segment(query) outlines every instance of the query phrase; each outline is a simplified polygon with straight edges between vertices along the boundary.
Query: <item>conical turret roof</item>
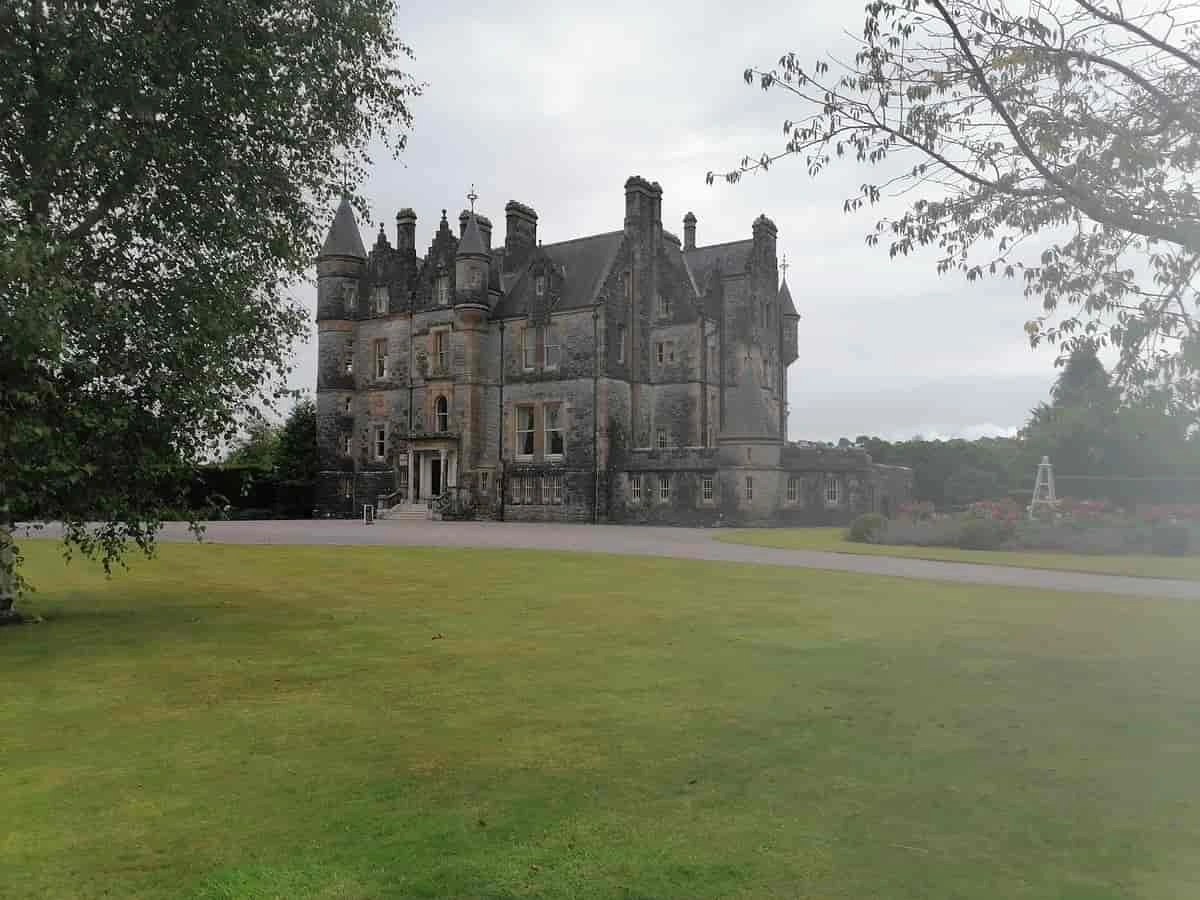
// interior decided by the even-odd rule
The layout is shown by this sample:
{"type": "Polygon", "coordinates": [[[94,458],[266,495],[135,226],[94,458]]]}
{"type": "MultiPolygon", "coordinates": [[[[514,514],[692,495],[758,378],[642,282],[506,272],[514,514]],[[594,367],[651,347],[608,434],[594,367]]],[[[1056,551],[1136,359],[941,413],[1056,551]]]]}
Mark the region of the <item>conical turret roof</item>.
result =
{"type": "Polygon", "coordinates": [[[321,256],[342,256],[366,259],[366,251],[348,197],[343,195],[321,251],[321,256]]]}
{"type": "Polygon", "coordinates": [[[481,234],[476,215],[472,212],[469,216],[464,232],[457,251],[457,256],[472,256],[487,257],[488,253],[481,234]]]}
{"type": "Polygon", "coordinates": [[[786,276],[784,276],[779,292],[779,302],[782,316],[799,317],[786,281],[786,276]]]}

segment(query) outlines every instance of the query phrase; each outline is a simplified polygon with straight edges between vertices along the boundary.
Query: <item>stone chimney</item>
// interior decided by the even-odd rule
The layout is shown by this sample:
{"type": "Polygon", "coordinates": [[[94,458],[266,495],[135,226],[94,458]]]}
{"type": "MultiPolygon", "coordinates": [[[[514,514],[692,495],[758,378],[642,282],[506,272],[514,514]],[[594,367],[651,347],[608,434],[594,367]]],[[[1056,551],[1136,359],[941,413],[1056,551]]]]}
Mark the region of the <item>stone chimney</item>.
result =
{"type": "Polygon", "coordinates": [[[537,214],[532,208],[514,200],[508,202],[505,207],[506,219],[505,250],[504,266],[506,271],[513,271],[522,266],[537,245],[537,214]]]}
{"type": "Polygon", "coordinates": [[[685,216],[683,220],[684,230],[684,250],[694,250],[696,247],[696,226],[697,220],[693,212],[689,211],[685,216]]]}
{"type": "Polygon", "coordinates": [[[627,234],[641,234],[649,231],[654,219],[655,197],[651,184],[640,176],[635,175],[629,177],[625,183],[625,215],[624,226],[627,234]]]}
{"type": "Polygon", "coordinates": [[[415,250],[415,228],[417,217],[414,211],[410,208],[403,208],[396,215],[397,227],[397,250],[415,250]]]}
{"type": "Polygon", "coordinates": [[[492,223],[487,217],[477,213],[476,217],[486,249],[490,252],[492,248],[491,238],[492,230],[492,223]]]}

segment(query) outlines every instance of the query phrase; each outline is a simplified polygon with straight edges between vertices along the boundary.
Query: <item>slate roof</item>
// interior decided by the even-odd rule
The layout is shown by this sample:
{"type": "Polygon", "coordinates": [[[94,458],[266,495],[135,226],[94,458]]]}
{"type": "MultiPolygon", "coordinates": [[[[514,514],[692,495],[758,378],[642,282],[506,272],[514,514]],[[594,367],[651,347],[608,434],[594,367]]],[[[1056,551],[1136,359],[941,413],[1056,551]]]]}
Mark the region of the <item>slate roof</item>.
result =
{"type": "Polygon", "coordinates": [[[365,259],[367,255],[348,197],[343,195],[321,251],[321,256],[344,256],[365,259]]]}
{"type": "MultiPolygon", "coordinates": [[[[539,253],[543,254],[561,271],[565,271],[563,288],[555,309],[575,309],[589,307],[596,301],[598,292],[608,275],[624,236],[623,230],[590,236],[538,247],[531,259],[539,253]]],[[[506,292],[493,312],[493,318],[510,318],[528,314],[534,297],[534,285],[527,266],[506,288],[506,292]]]]}
{"type": "Polygon", "coordinates": [[[722,436],[749,438],[773,438],[778,436],[778,429],[772,425],[763,402],[761,388],[748,359],[746,359],[735,386],[728,396],[725,409],[725,426],[721,432],[722,436]]]}
{"type": "Polygon", "coordinates": [[[781,309],[781,315],[788,317],[799,317],[787,284],[785,275],[782,281],[779,293],[779,302],[781,309]]]}
{"type": "Polygon", "coordinates": [[[703,292],[712,270],[719,263],[724,274],[736,274],[745,271],[753,246],[753,238],[701,247],[683,252],[685,260],[699,291],[703,292]]]}

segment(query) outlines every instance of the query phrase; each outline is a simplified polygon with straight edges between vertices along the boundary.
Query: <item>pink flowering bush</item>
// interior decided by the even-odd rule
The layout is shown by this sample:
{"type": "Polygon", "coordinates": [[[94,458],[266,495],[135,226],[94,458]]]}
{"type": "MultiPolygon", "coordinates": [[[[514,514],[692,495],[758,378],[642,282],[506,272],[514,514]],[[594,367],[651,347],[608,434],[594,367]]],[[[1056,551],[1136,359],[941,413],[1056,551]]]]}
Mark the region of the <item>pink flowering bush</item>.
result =
{"type": "Polygon", "coordinates": [[[935,512],[934,504],[929,501],[921,501],[901,505],[898,509],[896,518],[907,519],[916,522],[933,520],[935,512]]]}
{"type": "Polygon", "coordinates": [[[1157,504],[1159,505],[1141,506],[1137,508],[1136,515],[1139,520],[1148,524],[1179,522],[1195,523],[1200,522],[1200,505],[1192,504],[1157,504]]]}
{"type": "Polygon", "coordinates": [[[972,504],[969,510],[969,514],[972,518],[981,519],[988,519],[1003,522],[1014,523],[1022,517],[1023,510],[1016,502],[1009,498],[997,501],[983,500],[972,504]]]}
{"type": "Polygon", "coordinates": [[[1039,506],[1031,519],[1026,508],[1011,499],[978,501],[965,512],[953,515],[936,515],[931,504],[923,503],[901,507],[898,517],[875,539],[884,544],[957,547],[965,549],[1052,551],[1085,554],[1151,553],[1177,555],[1200,549],[1200,505],[1161,505],[1140,507],[1133,515],[1105,500],[1065,498],[1052,506],[1039,506]]]}

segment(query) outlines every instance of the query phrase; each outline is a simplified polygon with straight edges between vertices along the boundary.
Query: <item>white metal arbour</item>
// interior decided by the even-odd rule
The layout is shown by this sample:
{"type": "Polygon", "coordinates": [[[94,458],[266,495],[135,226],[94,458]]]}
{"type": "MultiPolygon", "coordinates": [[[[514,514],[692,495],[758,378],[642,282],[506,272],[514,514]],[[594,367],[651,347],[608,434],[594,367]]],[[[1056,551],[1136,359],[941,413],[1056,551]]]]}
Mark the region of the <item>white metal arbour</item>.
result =
{"type": "Polygon", "coordinates": [[[1048,456],[1043,456],[1038,466],[1033,493],[1029,508],[1029,512],[1031,519],[1039,507],[1047,507],[1053,510],[1057,505],[1054,480],[1053,468],[1048,456]]]}

